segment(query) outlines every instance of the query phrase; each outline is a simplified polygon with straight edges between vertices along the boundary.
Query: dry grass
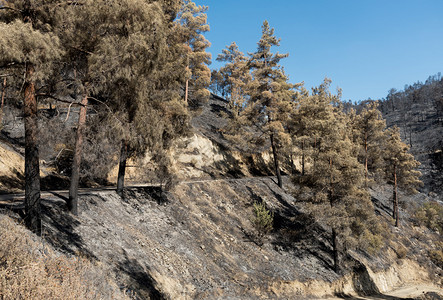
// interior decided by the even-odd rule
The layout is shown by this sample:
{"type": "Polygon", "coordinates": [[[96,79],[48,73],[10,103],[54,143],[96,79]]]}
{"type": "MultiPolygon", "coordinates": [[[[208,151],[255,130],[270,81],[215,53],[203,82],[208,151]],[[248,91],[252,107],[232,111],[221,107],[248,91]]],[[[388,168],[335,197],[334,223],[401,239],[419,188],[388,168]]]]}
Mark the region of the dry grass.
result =
{"type": "Polygon", "coordinates": [[[11,218],[0,215],[0,299],[123,299],[129,299],[120,290],[111,277],[101,266],[92,263],[87,259],[79,257],[69,257],[52,249],[40,239],[33,235],[22,226],[15,223],[11,218]]]}
{"type": "Polygon", "coordinates": [[[19,192],[22,188],[23,183],[24,165],[24,161],[23,157],[18,154],[11,149],[5,146],[0,142],[0,193],[11,192],[19,192]]]}

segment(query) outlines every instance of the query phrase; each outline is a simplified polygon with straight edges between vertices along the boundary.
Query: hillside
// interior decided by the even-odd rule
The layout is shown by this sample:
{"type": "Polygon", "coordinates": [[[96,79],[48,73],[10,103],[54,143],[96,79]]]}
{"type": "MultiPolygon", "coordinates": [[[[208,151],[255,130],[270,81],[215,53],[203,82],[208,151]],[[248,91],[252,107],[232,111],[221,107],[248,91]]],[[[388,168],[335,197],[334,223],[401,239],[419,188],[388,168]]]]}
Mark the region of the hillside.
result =
{"type": "Polygon", "coordinates": [[[409,107],[406,105],[401,107],[395,111],[386,112],[382,115],[387,121],[389,127],[395,125],[401,128],[402,138],[404,142],[411,146],[410,151],[421,164],[419,168],[423,175],[422,179],[425,184],[423,191],[427,193],[431,192],[435,196],[442,200],[443,182],[442,164],[443,134],[443,123],[434,107],[428,103],[416,103],[409,107]]]}
{"type": "MultiPolygon", "coordinates": [[[[400,30],[406,29],[406,37],[432,27],[425,21],[421,30],[403,25],[404,13],[397,20],[391,10],[369,10],[361,6],[336,6],[296,5],[306,23],[301,32],[282,30],[283,36],[268,20],[292,20],[294,10],[287,2],[279,12],[245,1],[238,2],[213,9],[192,0],[86,1],[0,0],[0,300],[15,299],[37,300],[154,299],[168,300],[215,299],[322,299],[443,300],[443,79],[439,73],[400,91],[393,89],[378,103],[370,99],[357,103],[341,101],[348,91],[375,93],[410,74],[394,74],[406,60],[413,74],[421,74],[427,67],[415,58],[430,58],[413,52],[413,57],[390,65],[397,57],[400,30]],[[218,15],[241,11],[241,21],[263,19],[261,27],[249,32],[250,23],[222,29],[212,42],[206,37],[218,15]],[[298,46],[303,39],[305,74],[294,83],[289,50],[298,46]],[[241,49],[235,41],[222,50],[217,40],[226,31],[237,41],[258,37],[255,49],[241,49]],[[345,93],[326,77],[314,87],[319,69],[334,70],[340,61],[338,81],[347,85],[345,93]],[[330,42],[356,36],[367,44],[371,37],[382,37],[369,43],[384,51],[374,51],[352,38],[344,50],[330,42]],[[364,67],[378,70],[372,62],[381,62],[378,75],[364,67]],[[374,26],[360,12],[379,22],[374,26]],[[219,69],[209,68],[214,59],[219,69]]],[[[420,51],[431,53],[436,44],[416,43],[420,51]]],[[[421,21],[431,20],[420,5],[409,11],[425,13],[421,21]]],[[[431,38],[421,35],[422,42],[431,38]]]]}
{"type": "Polygon", "coordinates": [[[423,83],[419,81],[411,85],[405,85],[404,90],[399,91],[392,89],[389,93],[386,98],[381,101],[380,108],[387,123],[388,127],[396,125],[401,129],[401,139],[411,147],[410,151],[422,165],[418,168],[423,173],[422,179],[425,184],[422,191],[438,199],[443,200],[443,104],[443,80],[440,73],[437,74],[430,77],[423,83]]]}
{"type": "MultiPolygon", "coordinates": [[[[401,229],[393,228],[391,221],[391,186],[378,186],[371,191],[376,211],[386,230],[387,244],[376,254],[366,251],[346,251],[343,247],[340,255],[343,261],[343,268],[338,274],[333,271],[332,249],[330,241],[330,229],[309,214],[307,206],[291,195],[292,186],[286,176],[284,189],[278,188],[273,177],[265,176],[271,174],[269,155],[265,153],[248,154],[229,147],[219,130],[223,124],[222,114],[226,111],[226,101],[213,96],[199,116],[193,119],[194,133],[190,138],[179,141],[175,156],[180,182],[171,192],[163,193],[155,185],[136,188],[127,188],[124,200],[111,190],[82,192],[80,199],[80,215],[75,217],[65,212],[65,196],[57,192],[44,195],[43,207],[44,217],[43,242],[65,253],[86,258],[109,267],[121,289],[139,299],[294,299],[336,297],[362,297],[373,294],[372,299],[402,299],[398,297],[419,297],[415,291],[438,292],[442,295],[441,284],[442,270],[430,258],[432,251],[437,250],[441,236],[416,222],[415,211],[431,198],[425,192],[411,197],[401,193],[401,229]],[[274,213],[274,230],[261,242],[252,224],[253,204],[263,200],[274,213]]],[[[143,181],[143,173],[137,168],[131,168],[128,178],[129,184],[143,181]]],[[[21,219],[9,210],[10,205],[2,204],[2,212],[21,219]]],[[[14,163],[23,161],[18,153],[14,163]]],[[[13,174],[7,171],[6,178],[12,178],[13,174]]]]}
{"type": "MultiPolygon", "coordinates": [[[[44,202],[44,236],[47,243],[65,252],[89,258],[93,261],[98,261],[112,269],[120,286],[137,294],[140,299],[299,299],[310,296],[319,297],[339,295],[386,293],[402,286],[426,286],[428,290],[438,291],[438,284],[442,274],[427,258],[427,250],[433,247],[434,234],[421,227],[414,227],[407,217],[401,226],[409,230],[398,231],[389,225],[391,240],[379,256],[371,257],[364,253],[350,252],[343,256],[346,267],[340,275],[332,270],[331,246],[329,242],[327,229],[313,220],[295,200],[276,185],[272,178],[244,178],[246,179],[213,180],[179,184],[174,191],[162,195],[156,187],[126,189],[124,201],[113,191],[83,193],[81,197],[81,213],[77,218],[64,213],[64,202],[57,196],[47,197],[44,202]],[[256,242],[251,221],[254,201],[265,201],[275,213],[274,230],[260,247],[256,242]],[[409,251],[401,252],[405,246],[409,251]]],[[[389,189],[374,194],[382,218],[389,219],[389,213],[384,207],[388,205],[389,189]]],[[[408,197],[407,204],[417,200],[408,197]]]]}

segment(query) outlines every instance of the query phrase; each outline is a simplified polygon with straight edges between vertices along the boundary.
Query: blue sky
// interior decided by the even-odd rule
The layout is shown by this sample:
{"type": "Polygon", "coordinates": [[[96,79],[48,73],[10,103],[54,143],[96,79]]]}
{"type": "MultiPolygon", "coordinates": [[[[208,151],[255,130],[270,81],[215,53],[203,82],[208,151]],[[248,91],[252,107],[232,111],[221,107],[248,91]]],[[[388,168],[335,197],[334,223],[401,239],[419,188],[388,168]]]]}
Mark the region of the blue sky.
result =
{"type": "Polygon", "coordinates": [[[273,52],[289,53],[289,57],[281,61],[292,83],[304,81],[307,88],[320,84],[325,76],[333,80],[333,92],[339,85],[343,90],[343,100],[363,100],[368,98],[377,99],[385,97],[390,88],[403,89],[404,85],[426,80],[428,76],[443,71],[443,0],[273,0],[196,0],[196,4],[209,6],[208,21],[212,30],[205,35],[212,44],[209,50],[213,57],[211,68],[219,68],[220,64],[215,59],[222,49],[234,41],[244,53],[255,51],[257,43],[261,35],[261,25],[266,19],[275,30],[276,36],[281,38],[281,46],[273,52]]]}

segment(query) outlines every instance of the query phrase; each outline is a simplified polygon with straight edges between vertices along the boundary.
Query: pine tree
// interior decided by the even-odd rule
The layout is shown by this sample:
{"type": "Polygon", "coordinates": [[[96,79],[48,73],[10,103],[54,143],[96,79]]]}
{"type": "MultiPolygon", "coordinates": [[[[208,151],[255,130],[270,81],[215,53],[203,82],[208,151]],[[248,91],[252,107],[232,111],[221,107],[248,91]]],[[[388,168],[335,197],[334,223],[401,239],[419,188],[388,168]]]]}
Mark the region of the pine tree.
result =
{"type": "Polygon", "coordinates": [[[220,71],[218,70],[212,70],[211,73],[211,82],[209,87],[212,93],[219,95],[224,98],[226,97],[227,93],[227,83],[224,77],[220,71]]]}
{"type": "Polygon", "coordinates": [[[278,185],[282,188],[282,181],[280,169],[280,164],[279,151],[284,145],[289,143],[290,138],[286,129],[286,125],[290,114],[293,98],[295,94],[294,89],[296,87],[288,82],[288,78],[279,64],[280,60],[288,56],[288,54],[271,53],[271,48],[279,45],[280,40],[274,36],[274,29],[270,28],[268,22],[264,21],[262,28],[262,36],[258,43],[258,47],[256,52],[252,54],[249,63],[252,73],[253,78],[246,88],[249,96],[247,105],[240,115],[238,119],[242,124],[259,130],[258,138],[251,140],[258,145],[263,144],[263,139],[268,137],[273,154],[275,175],[277,176],[278,185]]]}
{"type": "Polygon", "coordinates": [[[408,153],[409,147],[404,143],[401,140],[399,128],[395,126],[396,127],[391,128],[386,131],[386,143],[383,149],[384,167],[385,176],[389,183],[393,183],[393,218],[395,221],[395,226],[399,227],[399,214],[398,187],[403,188],[411,193],[417,193],[417,188],[423,184],[419,179],[421,175],[420,171],[414,170],[421,164],[415,160],[412,154],[408,153]]]}
{"type": "Polygon", "coordinates": [[[88,100],[88,96],[87,85],[85,85],[84,90],[82,94],[81,105],[79,114],[74,153],[73,161],[72,166],[72,171],[70,180],[70,184],[68,200],[67,202],[68,210],[75,215],[79,214],[78,213],[78,192],[80,172],[80,168],[82,157],[82,150],[84,137],[85,135],[86,119],[88,100]]]}
{"type": "MultiPolygon", "coordinates": [[[[114,1],[99,1],[85,0],[79,5],[69,5],[62,16],[66,24],[61,29],[59,34],[66,49],[65,63],[71,86],[75,86],[74,91],[81,99],[72,169],[68,207],[72,213],[77,214],[78,198],[78,187],[82,154],[82,147],[86,126],[86,110],[89,100],[100,105],[105,104],[113,116],[105,119],[113,121],[113,127],[122,134],[122,121],[118,115],[118,105],[110,99],[106,99],[106,95],[101,95],[101,92],[109,81],[102,83],[90,69],[96,60],[107,60],[101,56],[106,54],[103,50],[103,46],[109,43],[109,39],[121,37],[130,38],[126,35],[132,34],[132,39],[136,39],[134,32],[144,33],[150,35],[161,27],[160,31],[168,31],[152,36],[151,42],[157,39],[160,44],[165,42],[172,30],[172,23],[176,16],[179,5],[179,0],[147,1],[140,1],[119,3],[114,1]],[[156,14],[161,15],[161,19],[150,18],[156,14]],[[155,29],[155,22],[162,23],[155,29]],[[138,13],[132,13],[134,9],[140,9],[138,13]],[[131,18],[125,18],[125,14],[131,15],[131,18]],[[96,94],[101,101],[97,99],[96,94]]],[[[126,162],[126,152],[122,152],[121,163],[126,162]]],[[[137,55],[141,58],[143,57],[142,48],[139,46],[137,55]]],[[[167,50],[172,53],[177,47],[169,43],[170,49],[167,50]]],[[[123,186],[123,180],[124,176],[120,176],[120,186],[123,186]]],[[[153,55],[151,54],[149,63],[154,63],[153,55]]],[[[124,69],[127,62],[119,61],[124,69]]],[[[126,149],[124,141],[121,150],[126,149]]],[[[132,51],[132,49],[127,50],[119,49],[121,51],[132,51]]],[[[145,63],[145,67],[149,68],[149,64],[145,63]]],[[[120,174],[124,174],[121,169],[120,174]]]]}
{"type": "Polygon", "coordinates": [[[235,42],[232,43],[221,51],[223,52],[217,56],[217,61],[225,62],[224,66],[220,68],[219,72],[221,77],[223,78],[222,81],[229,97],[229,105],[232,112],[238,115],[245,105],[247,100],[246,89],[252,78],[249,72],[248,63],[248,59],[239,49],[235,42]]]}
{"type": "Polygon", "coordinates": [[[56,60],[60,59],[62,52],[57,36],[52,33],[52,27],[56,22],[54,10],[63,5],[63,1],[45,1],[12,0],[3,2],[0,14],[0,33],[0,66],[5,66],[11,68],[16,68],[24,70],[25,77],[23,89],[23,101],[25,132],[25,220],[26,226],[37,234],[41,234],[41,216],[40,181],[38,139],[37,108],[36,89],[43,85],[46,79],[50,77],[53,70],[51,65],[56,60]]]}
{"type": "MultiPolygon", "coordinates": [[[[115,120],[115,127],[121,134],[121,150],[117,188],[119,195],[123,192],[124,180],[127,158],[142,155],[148,150],[155,152],[154,157],[160,157],[167,154],[167,149],[170,145],[171,140],[185,132],[187,127],[187,115],[186,104],[180,101],[180,84],[184,82],[185,66],[181,64],[179,45],[180,38],[176,35],[180,32],[171,21],[172,17],[164,12],[165,4],[161,1],[153,1],[149,3],[142,0],[132,1],[126,0],[119,3],[108,17],[102,19],[102,27],[106,35],[99,43],[95,52],[89,56],[88,71],[92,79],[93,92],[105,100],[115,120]]],[[[111,5],[110,1],[104,1],[105,5],[111,5]]]]}
{"type": "Polygon", "coordinates": [[[6,75],[3,79],[1,94],[1,99],[0,116],[0,130],[2,129],[3,113],[4,107],[4,103],[6,92],[7,82],[7,78],[6,75]]]}
{"type": "Polygon", "coordinates": [[[91,1],[86,0],[80,5],[70,5],[61,13],[65,22],[65,26],[58,28],[58,34],[66,50],[66,54],[64,60],[66,67],[66,72],[71,84],[75,86],[74,92],[81,97],[80,107],[73,158],[68,200],[67,202],[68,210],[76,216],[78,213],[78,192],[83,143],[86,127],[86,119],[88,100],[90,96],[90,83],[91,79],[88,72],[88,60],[93,53],[96,52],[98,44],[103,37],[101,24],[100,20],[103,20],[104,12],[113,12],[105,9],[106,7],[102,1],[91,1]]]}
{"type": "Polygon", "coordinates": [[[211,54],[205,51],[210,46],[210,42],[204,37],[204,33],[209,31],[209,26],[207,23],[207,16],[205,12],[209,9],[205,6],[198,6],[192,1],[188,0],[184,0],[178,16],[178,21],[181,25],[182,36],[185,49],[184,54],[187,60],[187,79],[185,83],[185,101],[192,107],[196,107],[201,103],[205,102],[209,99],[210,93],[208,89],[211,79],[211,72],[208,66],[210,64],[211,54]]]}
{"type": "Polygon", "coordinates": [[[340,111],[339,106],[332,105],[338,101],[336,96],[331,95],[327,89],[330,81],[326,80],[319,88],[314,89],[313,94],[301,101],[297,112],[301,115],[293,123],[301,122],[298,132],[304,144],[311,163],[301,175],[293,175],[293,180],[298,188],[298,197],[315,204],[314,214],[320,216],[331,228],[331,242],[333,253],[334,270],[338,271],[340,266],[339,253],[339,244],[344,244],[354,219],[363,217],[363,212],[371,211],[372,207],[368,193],[362,187],[364,179],[363,167],[358,161],[354,151],[354,145],[351,139],[346,116],[340,111]]]}
{"type": "Polygon", "coordinates": [[[301,155],[301,174],[305,176],[308,160],[312,163],[312,158],[318,150],[320,136],[324,134],[325,123],[318,120],[325,119],[331,108],[331,104],[337,102],[337,98],[328,91],[331,79],[325,78],[324,82],[319,87],[314,89],[312,97],[307,90],[302,89],[300,94],[298,96],[298,101],[297,105],[294,105],[291,113],[291,117],[288,125],[290,129],[293,143],[300,149],[301,155]]]}
{"type": "Polygon", "coordinates": [[[386,127],[386,122],[383,118],[380,111],[378,109],[378,102],[370,102],[357,116],[353,111],[350,116],[353,130],[354,130],[354,141],[360,146],[358,159],[365,166],[365,183],[367,186],[370,174],[373,176],[380,172],[382,161],[381,151],[385,136],[383,131],[386,127]]]}

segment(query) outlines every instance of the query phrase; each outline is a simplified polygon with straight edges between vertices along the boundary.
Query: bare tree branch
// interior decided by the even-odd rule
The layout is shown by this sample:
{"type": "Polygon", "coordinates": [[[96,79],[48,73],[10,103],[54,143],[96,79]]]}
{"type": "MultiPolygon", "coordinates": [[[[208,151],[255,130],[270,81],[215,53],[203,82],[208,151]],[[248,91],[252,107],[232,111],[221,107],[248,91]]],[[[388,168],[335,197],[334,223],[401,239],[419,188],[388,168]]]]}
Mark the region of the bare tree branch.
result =
{"type": "Polygon", "coordinates": [[[91,52],[86,50],[73,46],[70,47],[81,52],[91,55],[94,53],[91,52]]]}
{"type": "Polygon", "coordinates": [[[64,5],[68,5],[68,6],[72,5],[73,6],[82,5],[86,4],[83,2],[77,1],[73,0],[75,1],[67,1],[63,3],[60,3],[54,6],[54,7],[58,7],[64,5]]]}
{"type": "Polygon", "coordinates": [[[37,94],[36,97],[44,97],[52,99],[60,102],[67,103],[73,105],[86,106],[78,102],[72,101],[61,99],[51,95],[47,94],[37,94]]]}
{"type": "Polygon", "coordinates": [[[118,122],[122,125],[124,124],[121,120],[117,118],[111,108],[104,102],[93,97],[88,97],[88,99],[91,99],[98,102],[106,107],[106,108],[118,122]]]}
{"type": "Polygon", "coordinates": [[[69,117],[71,108],[73,103],[70,103],[69,107],[68,108],[67,114],[64,122],[68,122],[67,121],[69,117]]]}

